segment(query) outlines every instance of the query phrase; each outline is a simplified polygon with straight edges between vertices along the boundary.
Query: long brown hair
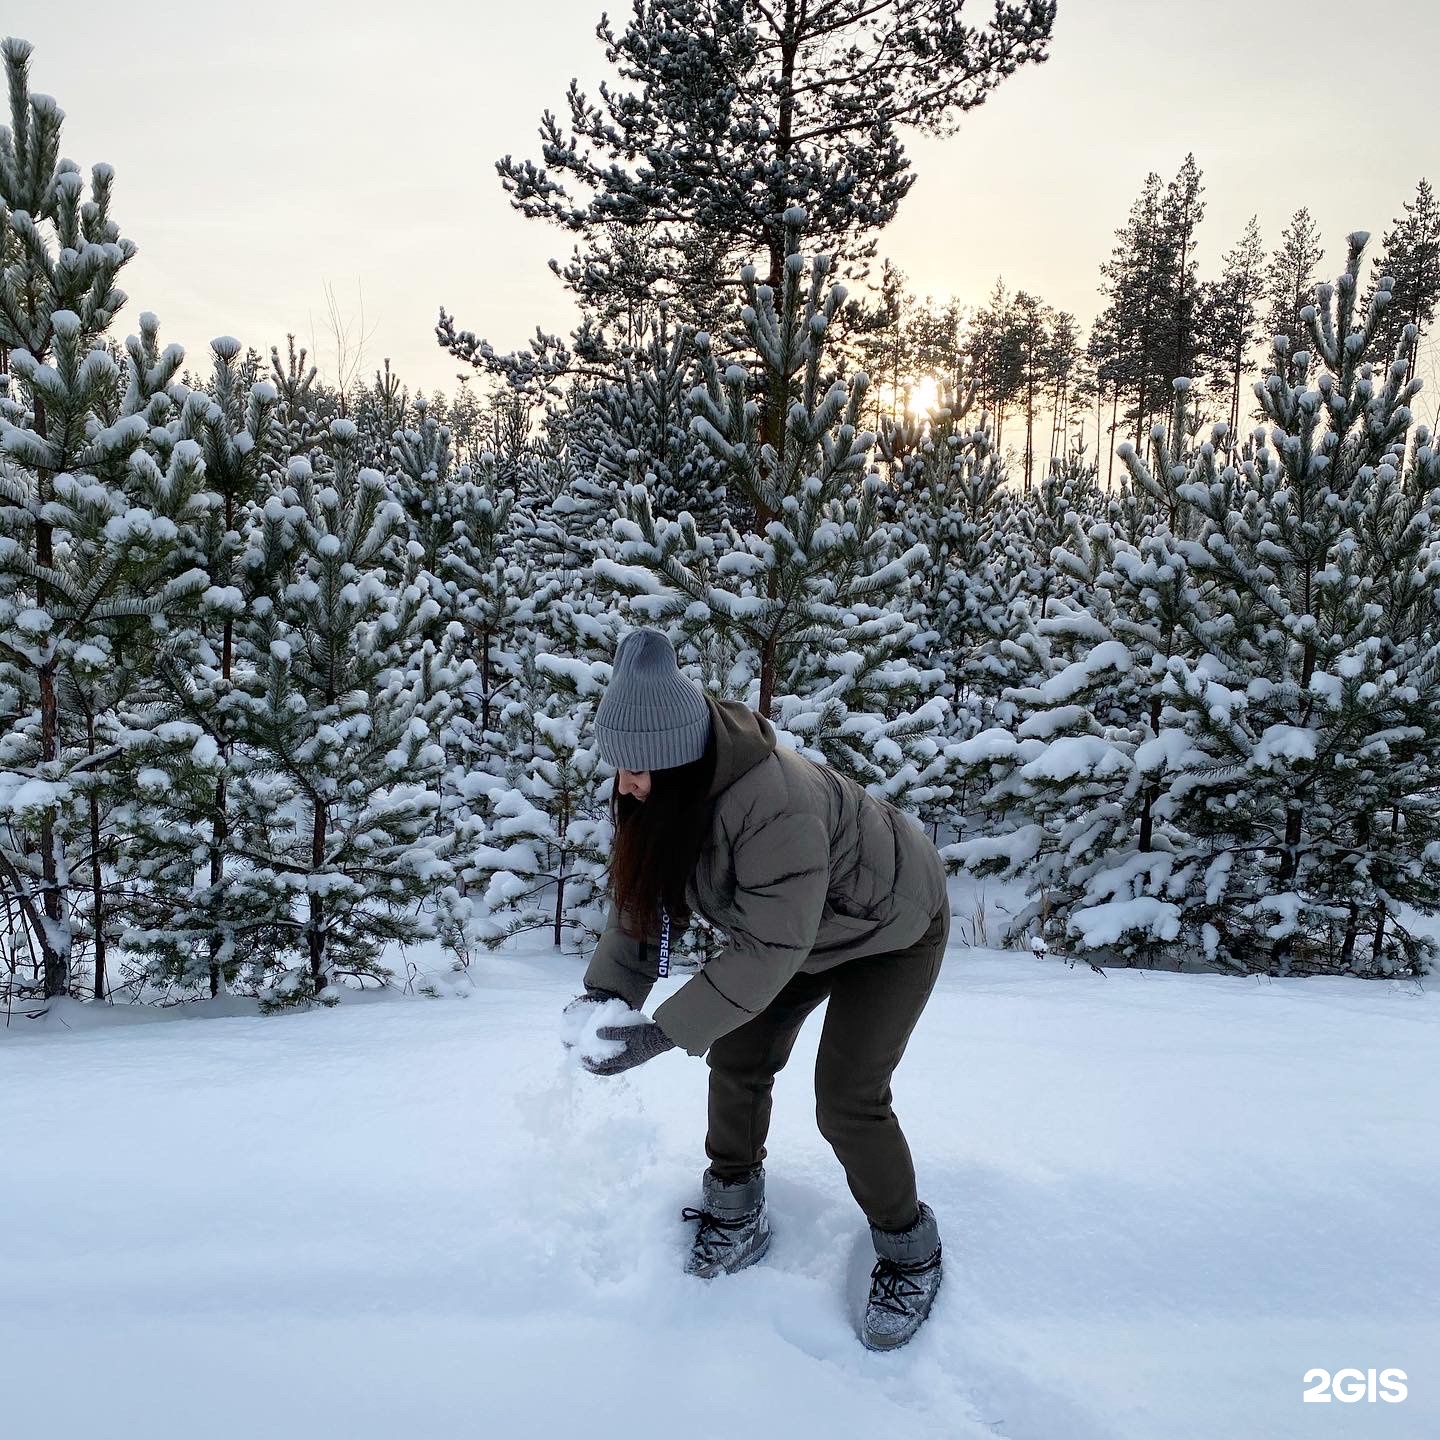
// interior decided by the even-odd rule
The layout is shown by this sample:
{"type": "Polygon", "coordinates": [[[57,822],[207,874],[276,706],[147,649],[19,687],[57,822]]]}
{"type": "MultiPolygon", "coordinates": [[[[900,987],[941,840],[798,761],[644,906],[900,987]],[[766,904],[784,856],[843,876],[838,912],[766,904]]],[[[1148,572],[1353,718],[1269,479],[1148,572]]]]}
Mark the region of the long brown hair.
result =
{"type": "Polygon", "coordinates": [[[690,911],[685,898],[686,884],[694,870],[711,821],[713,803],[707,796],[716,764],[713,726],[703,755],[693,763],[650,771],[651,788],[644,802],[620,793],[617,777],[610,804],[614,835],[609,873],[610,890],[621,912],[641,937],[658,933],[662,903],[671,919],[671,940],[676,940],[690,922],[690,911]]]}

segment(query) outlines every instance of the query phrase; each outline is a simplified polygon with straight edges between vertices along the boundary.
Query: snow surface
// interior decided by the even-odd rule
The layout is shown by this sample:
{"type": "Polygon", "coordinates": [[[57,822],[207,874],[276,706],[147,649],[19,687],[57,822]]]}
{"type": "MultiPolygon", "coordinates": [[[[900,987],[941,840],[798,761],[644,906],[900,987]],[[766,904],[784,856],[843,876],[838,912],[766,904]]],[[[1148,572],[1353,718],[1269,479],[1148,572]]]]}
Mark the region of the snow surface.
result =
{"type": "Polygon", "coordinates": [[[347,1003],[333,1010],[262,1019],[229,999],[195,1012],[147,1011],[154,1023],[96,1024],[116,1012],[70,1004],[40,1023],[16,1017],[0,1045],[0,1113],[6,1160],[0,1192],[0,1350],[19,1365],[6,1389],[3,1433],[32,1440],[217,1440],[506,1436],[709,1440],[714,1437],[1132,1440],[1435,1436],[1440,1427],[1440,1262],[1433,1201],[1440,1190],[1440,1002],[1414,985],[1332,980],[1260,981],[1088,967],[956,945],[896,1080],[896,1100],[945,1241],[947,1273],[931,1322],[906,1350],[866,1353],[853,1330],[872,1257],[863,1221],[813,1120],[814,1016],[779,1084],[768,1166],[775,1241],[766,1261],[741,1275],[704,1283],[680,1272],[703,1156],[706,1066],[676,1051],[614,1079],[586,1075],[559,1043],[562,1007],[580,990],[580,962],[511,952],[475,961],[471,994],[347,1003]],[[1312,1366],[1404,1369],[1407,1401],[1303,1404],[1302,1375],[1312,1366]]]}

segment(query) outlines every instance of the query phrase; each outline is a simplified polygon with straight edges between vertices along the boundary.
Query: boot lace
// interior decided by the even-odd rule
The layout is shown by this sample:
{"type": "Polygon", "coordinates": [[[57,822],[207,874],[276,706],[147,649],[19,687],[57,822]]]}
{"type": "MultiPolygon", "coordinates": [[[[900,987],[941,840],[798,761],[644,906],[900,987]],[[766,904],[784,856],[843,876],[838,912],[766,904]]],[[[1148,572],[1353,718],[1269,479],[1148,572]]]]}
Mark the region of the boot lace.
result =
{"type": "Polygon", "coordinates": [[[907,1265],[884,1258],[878,1259],[871,1272],[870,1304],[894,1314],[904,1316],[912,1313],[912,1308],[907,1302],[925,1295],[924,1287],[915,1283],[911,1277],[929,1272],[938,1262],[938,1253],[927,1261],[907,1265]]]}
{"type": "Polygon", "coordinates": [[[736,1244],[736,1238],[725,1232],[740,1230],[753,1224],[756,1212],[734,1220],[728,1220],[702,1209],[687,1207],[682,1210],[682,1220],[699,1222],[694,1244],[710,1252],[731,1248],[736,1244]]]}

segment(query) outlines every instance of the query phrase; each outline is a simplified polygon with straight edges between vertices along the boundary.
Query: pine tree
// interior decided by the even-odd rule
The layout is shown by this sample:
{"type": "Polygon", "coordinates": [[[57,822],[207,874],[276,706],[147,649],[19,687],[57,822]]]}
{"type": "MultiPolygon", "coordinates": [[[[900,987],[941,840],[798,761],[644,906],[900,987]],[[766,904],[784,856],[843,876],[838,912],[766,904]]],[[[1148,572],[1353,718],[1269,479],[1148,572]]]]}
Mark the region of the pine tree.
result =
{"type": "MultiPolygon", "coordinates": [[[[353,422],[336,419],[330,424],[331,469],[318,477],[303,457],[290,460],[284,488],[266,501],[245,564],[264,570],[290,570],[273,598],[258,597],[244,619],[245,636],[258,664],[239,680],[237,725],[253,765],[237,775],[237,801],[256,884],[289,902],[289,944],[301,961],[277,977],[265,993],[272,1005],[338,999],[338,976],[381,978],[383,945],[434,933],[436,913],[458,902],[447,857],[453,839],[433,833],[444,757],[438,738],[458,699],[447,635],[426,639],[437,604],[414,579],[396,591],[392,581],[405,514],[381,474],[355,465],[361,439],[353,422]]],[[[282,956],[263,956],[256,968],[274,966],[282,956]]]]}
{"type": "Polygon", "coordinates": [[[1239,242],[1223,256],[1221,278],[1205,287],[1201,351],[1201,364],[1208,381],[1227,398],[1228,430],[1232,445],[1240,438],[1240,409],[1243,378],[1249,367],[1252,352],[1260,337],[1256,308],[1261,300],[1265,257],[1257,219],[1252,216],[1239,242]]]}
{"type": "MultiPolygon", "coordinates": [[[[573,83],[567,97],[569,135],[548,111],[541,124],[542,164],[503,159],[496,166],[516,208],[585,235],[616,222],[649,229],[657,291],[681,297],[687,280],[669,260],[679,246],[698,233],[722,239],[728,250],[710,266],[714,275],[732,276],[741,254],[768,253],[767,284],[779,290],[786,245],[782,213],[793,204],[807,207],[812,243],[850,262],[867,254],[866,235],[889,221],[913,180],[896,128],[902,125],[945,131],[1019,66],[1044,60],[1056,7],[1048,0],[997,7],[988,26],[968,27],[952,12],[919,0],[827,0],[775,8],[749,0],[702,6],[694,0],[637,0],[630,25],[618,32],[602,19],[596,34],[630,89],[604,89],[597,107],[573,83]],[[567,182],[589,197],[571,198],[567,182]]],[[[565,273],[573,289],[595,274],[583,250],[565,273]]]]}
{"type": "Polygon", "coordinates": [[[471,434],[466,432],[462,402],[467,398],[474,399],[467,387],[463,387],[453,408],[451,428],[459,455],[473,466],[483,453],[493,456],[499,481],[505,487],[518,491],[524,464],[531,447],[532,407],[526,396],[506,389],[497,389],[484,406],[477,409],[471,434]]]}
{"type": "Polygon", "coordinates": [[[1082,356],[1079,327],[1075,317],[1067,311],[1055,312],[1046,337],[1041,374],[1046,386],[1052,421],[1049,460],[1062,459],[1070,448],[1070,408],[1082,378],[1082,356]]]}
{"type": "Polygon", "coordinates": [[[1168,341],[1165,377],[1167,383],[1178,377],[1190,377],[1195,374],[1198,346],[1200,286],[1196,253],[1198,230],[1204,214],[1202,175],[1192,154],[1188,154],[1176,176],[1167,188],[1163,208],[1166,229],[1165,248],[1171,263],[1167,321],[1168,341]]]}
{"type": "Polygon", "coordinates": [[[587,398],[594,451],[593,467],[597,480],[617,488],[630,483],[643,481],[655,506],[666,515],[691,514],[700,530],[707,533],[721,525],[728,513],[724,470],[695,435],[690,422],[694,414],[689,395],[696,381],[691,330],[673,325],[662,308],[655,325],[634,353],[625,357],[617,380],[596,386],[587,398]]]}
{"type": "Polygon", "coordinates": [[[883,419],[896,420],[901,407],[906,374],[913,366],[908,342],[915,301],[907,290],[905,274],[887,258],[872,306],[857,297],[846,301],[859,335],[854,348],[859,361],[874,382],[870,390],[875,431],[879,430],[883,419]]]}
{"type": "Polygon", "coordinates": [[[1117,420],[1122,392],[1127,388],[1135,395],[1130,415],[1137,437],[1147,434],[1156,411],[1166,405],[1171,380],[1192,373],[1198,346],[1199,286],[1195,249],[1198,227],[1203,217],[1201,173],[1190,154],[1163,194],[1159,175],[1151,171],[1118,236],[1111,259],[1100,267],[1105,306],[1096,322],[1096,357],[1112,387],[1117,420]]]}
{"type": "Polygon", "coordinates": [[[1120,426],[1120,397],[1131,386],[1130,353],[1123,343],[1118,327],[1121,320],[1118,308],[1112,301],[1093,322],[1085,348],[1085,361],[1094,380],[1097,411],[1097,448],[1103,445],[1107,457],[1106,490],[1113,486],[1115,454],[1120,426]],[[1109,400],[1110,418],[1108,426],[1103,422],[1107,395],[1109,400]]]}
{"type": "Polygon", "coordinates": [[[450,400],[449,424],[458,459],[473,466],[482,453],[492,453],[507,468],[502,481],[508,488],[517,489],[520,466],[531,442],[531,408],[524,396],[502,392],[486,401],[470,383],[474,376],[458,376],[459,387],[450,400]]]}
{"type": "Polygon", "coordinates": [[[1404,355],[1414,375],[1421,343],[1429,329],[1440,297],[1440,204],[1427,180],[1420,179],[1414,200],[1405,202],[1404,213],[1381,238],[1382,250],[1374,262],[1367,300],[1375,294],[1383,277],[1390,280],[1391,301],[1381,314],[1371,341],[1376,364],[1384,356],[1394,355],[1404,340],[1404,355]],[[1415,335],[1407,340],[1404,333],[1407,327],[1414,327],[1415,335]]]}
{"type": "Polygon", "coordinates": [[[462,764],[477,764],[487,748],[498,742],[495,715],[502,693],[515,677],[506,662],[523,597],[535,596],[538,584],[527,561],[523,536],[534,528],[533,518],[508,487],[501,488],[495,458],[482,452],[477,469],[465,463],[454,469],[449,434],[422,410],[421,428],[403,432],[396,439],[394,454],[401,478],[400,494],[411,516],[411,539],[421,546],[420,556],[439,610],[435,622],[460,627],[455,639],[458,654],[472,663],[476,672],[465,693],[470,702],[450,732],[462,764]],[[432,520],[420,509],[424,524],[416,523],[416,493],[428,494],[436,517],[432,520]]]}
{"type": "Polygon", "coordinates": [[[414,425],[394,431],[389,438],[388,454],[394,466],[393,491],[403,509],[410,550],[400,572],[407,570],[411,559],[418,562],[420,574],[437,603],[432,623],[437,634],[454,615],[441,574],[455,532],[457,495],[472,480],[471,468],[457,463],[448,427],[432,416],[430,403],[421,395],[414,404],[414,425]]]}
{"type": "MultiPolygon", "coordinates": [[[[394,435],[395,492],[405,510],[409,540],[405,574],[434,601],[426,636],[453,651],[466,667],[459,708],[449,715],[440,737],[447,761],[444,776],[437,784],[439,803],[436,828],[452,837],[461,864],[460,885],[464,893],[480,877],[471,864],[486,832],[487,787],[493,782],[520,783],[508,756],[510,738],[503,720],[507,699],[516,696],[525,679],[516,655],[529,628],[525,616],[556,599],[563,589],[534,569],[524,538],[534,530],[534,518],[498,480],[496,457],[484,451],[476,467],[456,463],[449,430],[432,416],[430,403],[422,397],[415,402],[415,425],[394,435]]],[[[463,952],[466,938],[458,924],[447,923],[442,935],[449,946],[463,952]]]]}
{"type": "Polygon", "coordinates": [[[1079,604],[1052,598],[1037,623],[1056,668],[1039,684],[1014,690],[1020,723],[982,732],[960,747],[960,760],[991,782],[982,807],[999,821],[950,852],[962,864],[1024,873],[1033,902],[1022,923],[1038,923],[1072,949],[1096,958],[1207,960],[1232,969],[1288,972],[1422,973],[1434,963],[1434,945],[1408,925],[1406,914],[1440,909],[1440,817],[1432,759],[1440,733],[1440,619],[1435,608],[1440,467],[1428,430],[1411,431],[1410,401],[1418,389],[1402,359],[1372,373],[1368,339],[1390,298],[1382,286],[1360,314],[1356,280],[1366,236],[1354,235],[1346,271],[1304,314],[1318,368],[1311,388],[1311,351],[1276,337],[1276,366],[1255,389],[1271,425],[1240,463],[1226,462],[1228,426],[1199,443],[1191,435],[1188,382],[1178,381],[1174,419],[1156,434],[1153,463],[1122,447],[1130,481],[1102,520],[1076,526],[1056,563],[1088,589],[1079,604]]]}
{"type": "Polygon", "coordinates": [[[694,337],[705,386],[694,391],[695,430],[754,510],[754,529],[702,537],[688,517],[657,516],[644,485],[628,489],[615,559],[596,563],[596,574],[659,625],[683,617],[686,635],[717,627],[735,656],[728,683],[761,712],[789,728],[819,755],[867,783],[904,789],[899,756],[944,710],[921,702],[937,680],[910,658],[917,627],[894,607],[926,554],[919,544],[900,545],[878,515],[879,476],[868,469],[873,436],[857,428],[868,381],[863,373],[824,387],[827,331],[844,299],[844,287],[830,284],[828,260],[818,256],[808,265],[797,249],[803,210],[790,213],[795,246],[778,296],[747,267],[741,272],[747,303],[741,315],[749,343],[761,358],[761,403],[752,401],[752,376],[743,364],[721,360],[708,333],[694,337]],[[762,413],[786,418],[779,445],[769,444],[760,432],[762,413]]]}
{"type": "MultiPolygon", "coordinates": [[[[358,395],[354,418],[362,436],[362,452],[367,466],[380,467],[388,464],[395,434],[409,425],[412,419],[412,399],[409,390],[394,371],[388,357],[383,359],[383,368],[376,371],[372,385],[358,395]]],[[[425,404],[424,396],[417,396],[414,403],[425,404]]]]}
{"type": "Polygon", "coordinates": [[[134,839],[120,859],[136,879],[126,944],[131,953],[150,957],[150,975],[186,987],[203,979],[213,997],[234,978],[247,945],[272,945],[278,918],[270,898],[251,883],[245,858],[239,853],[230,790],[235,741],[232,719],[236,669],[251,662],[237,644],[237,621],[256,597],[267,593],[277,577],[241,564],[254,507],[268,483],[277,395],[271,382],[254,378],[258,368],[240,357],[239,341],[222,336],[211,342],[213,370],[206,389],[180,393],[176,433],[201,445],[207,488],[217,499],[184,538],[210,582],[194,627],[174,631],[156,659],[153,692],[146,697],[150,724],[168,740],[158,771],[167,779],[151,803],[131,805],[128,823],[134,839]]]}
{"type": "Polygon", "coordinates": [[[927,551],[906,616],[920,626],[914,646],[943,677],[933,692],[948,702],[948,715],[937,720],[931,736],[941,746],[930,766],[927,783],[911,794],[917,813],[936,837],[962,828],[974,797],[951,766],[956,744],[990,722],[991,703],[999,693],[995,664],[1017,614],[996,541],[1004,472],[993,450],[985,417],[968,428],[964,422],[974,396],[957,397],[942,386],[929,413],[883,427],[876,450],[891,472],[890,484],[896,493],[897,531],[927,551]]]}
{"type": "Polygon", "coordinates": [[[1008,408],[1021,393],[1024,367],[1024,347],[1014,308],[1014,298],[1007,292],[1003,279],[998,279],[985,305],[976,312],[965,339],[965,361],[967,370],[977,387],[977,396],[993,421],[993,443],[998,451],[1003,441],[1004,422],[1008,408]]]}
{"type": "Polygon", "coordinates": [[[909,329],[909,339],[912,363],[917,379],[930,382],[953,392],[964,388],[964,381],[961,345],[962,314],[958,305],[953,301],[941,304],[928,296],[914,308],[909,329]]]}
{"type": "Polygon", "coordinates": [[[1027,490],[1032,486],[1036,454],[1035,433],[1037,402],[1050,380],[1051,361],[1050,357],[1051,335],[1055,319],[1054,310],[1039,299],[1022,290],[1015,295],[1013,310],[1016,337],[1019,345],[1019,391],[1025,415],[1024,483],[1027,490]]]}
{"type": "MultiPolygon", "coordinates": [[[[980,809],[998,820],[950,849],[951,858],[981,873],[1015,874],[1026,882],[1029,904],[1014,918],[1012,940],[1032,930],[1061,946],[1097,957],[1151,960],[1164,953],[1182,932],[1183,897],[1193,869],[1168,785],[1191,752],[1166,700],[1170,665],[1176,655],[1190,655],[1206,621],[1205,604],[1186,558],[1176,480],[1178,455],[1157,450],[1156,482],[1126,444],[1120,451],[1133,472],[1105,506],[1083,488],[1066,494],[1058,476],[1051,514],[1064,510],[1063,541],[1051,550],[1055,589],[1035,620],[1036,639],[1047,666],[1035,680],[1015,684],[1006,693],[1014,718],[962,745],[959,759],[977,779],[990,784],[980,809]]],[[[1176,436],[1188,433],[1183,416],[1189,381],[1177,381],[1176,436]]]]}
{"type": "MultiPolygon", "coordinates": [[[[1303,207],[1294,213],[1266,267],[1264,287],[1264,325],[1267,342],[1277,336],[1285,337],[1287,344],[1284,354],[1291,356],[1308,345],[1308,331],[1303,312],[1312,303],[1316,270],[1324,255],[1317,228],[1307,208],[1303,207]]],[[[1276,364],[1287,364],[1276,351],[1276,364]]]]}
{"type": "Polygon", "coordinates": [[[287,357],[282,361],[277,347],[271,347],[271,380],[277,395],[274,438],[281,462],[300,455],[314,462],[319,461],[324,437],[324,404],[317,382],[318,368],[308,363],[307,352],[302,346],[297,352],[294,334],[287,336],[287,357]]]}
{"type": "Polygon", "coordinates": [[[1123,357],[1123,367],[1112,367],[1117,413],[1123,388],[1135,395],[1131,413],[1137,433],[1147,427],[1155,396],[1164,382],[1161,358],[1165,353],[1163,338],[1169,298],[1170,260],[1167,248],[1169,237],[1163,218],[1160,175],[1152,171],[1146,178],[1144,189],[1132,206],[1126,225],[1116,233],[1117,241],[1109,261],[1101,265],[1102,291],[1106,303],[1097,322],[1097,331],[1108,337],[1113,355],[1123,357]]]}
{"type": "Polygon", "coordinates": [[[664,299],[675,318],[709,331],[730,307],[726,293],[741,261],[762,253],[767,283],[778,290],[785,251],[784,212],[793,205],[808,206],[813,241],[836,257],[837,270],[862,278],[875,251],[874,234],[892,219],[914,180],[900,137],[901,126],[946,133],[1019,67],[1046,59],[1056,0],[997,4],[988,25],[966,26],[957,9],[919,0],[820,0],[776,7],[757,0],[635,0],[631,22],[619,31],[604,17],[595,32],[623,83],[603,86],[596,104],[573,81],[566,98],[568,128],[548,110],[541,119],[541,162],[501,158],[496,167],[516,209],[581,236],[570,263],[553,267],[585,308],[571,345],[538,334],[530,353],[503,355],[441,311],[436,337],[458,359],[521,383],[555,381],[591,350],[603,371],[608,364],[609,337],[638,298],[648,321],[650,304],[664,299]]]}
{"type": "MultiPolygon", "coordinates": [[[[517,639],[523,648],[510,656],[517,680],[516,693],[506,702],[504,724],[508,738],[502,763],[488,772],[472,772],[465,780],[468,797],[484,814],[484,834],[463,872],[468,893],[479,893],[484,918],[476,921],[473,932],[489,946],[535,930],[547,933],[556,949],[576,953],[594,943],[604,925],[606,871],[611,836],[607,805],[610,777],[596,745],[593,721],[608,668],[584,658],[596,645],[595,627],[616,630],[614,620],[595,615],[578,623],[571,602],[551,591],[544,606],[528,611],[517,639]]],[[[581,613],[593,607],[581,600],[581,613]]]]}
{"type": "MultiPolygon", "coordinates": [[[[112,723],[113,706],[147,669],[143,655],[183,613],[194,608],[208,577],[190,565],[177,543],[179,528],[207,505],[200,448],[190,441],[175,446],[163,470],[145,450],[149,395],[137,396],[142,408],[103,430],[93,421],[97,407],[111,404],[120,376],[109,351],[91,343],[79,315],[62,309],[50,316],[55,348],[48,365],[21,348],[10,355],[20,401],[7,401],[0,424],[0,559],[0,642],[5,684],[15,693],[18,713],[0,754],[14,840],[0,856],[44,959],[46,996],[68,993],[76,888],[89,879],[97,989],[104,991],[105,918],[98,835],[104,783],[118,783],[125,772],[111,746],[136,751],[138,737],[118,742],[112,723]]],[[[181,355],[173,349],[162,362],[168,375],[178,372],[181,355]]]]}
{"type": "Polygon", "coordinates": [[[1427,429],[1411,430],[1410,402],[1417,390],[1403,357],[1373,372],[1367,352],[1390,297],[1382,283],[1362,314],[1356,282],[1366,237],[1355,235],[1344,275],[1303,312],[1309,344],[1293,351],[1288,335],[1275,338],[1276,364],[1255,389],[1270,423],[1237,463],[1225,424],[1202,443],[1191,434],[1189,381],[1177,381],[1173,421],[1155,434],[1153,462],[1122,446],[1129,480],[1101,517],[1078,517],[1051,559],[1076,589],[1050,596],[1035,622],[1050,672],[1009,692],[1018,715],[959,746],[959,762],[990,785],[982,803],[987,827],[949,850],[958,863],[1025,877],[1032,903],[1021,919],[1093,959],[1204,960],[1231,969],[1285,972],[1423,973],[1434,964],[1435,947],[1406,918],[1440,909],[1440,820],[1433,761],[1440,735],[1440,617],[1433,602],[1439,577],[1440,462],[1427,429]]]}
{"type": "Polygon", "coordinates": [[[1334,285],[1321,284],[1303,316],[1310,346],[1291,353],[1286,335],[1277,336],[1275,367],[1255,389],[1271,428],[1241,472],[1210,473],[1210,446],[1201,452],[1201,472],[1180,490],[1201,523],[1193,558],[1231,604],[1227,622],[1212,634],[1204,661],[1174,669],[1174,701],[1202,758],[1186,777],[1187,822],[1207,850],[1202,909],[1206,950],[1231,964],[1282,973],[1337,969],[1389,973],[1433,966],[1435,944],[1407,927],[1405,906],[1432,914],[1440,905],[1434,756],[1440,743],[1440,621],[1433,601],[1440,567],[1433,540],[1440,517],[1440,465],[1427,430],[1418,430],[1410,447],[1411,401],[1419,387],[1402,359],[1372,368],[1373,341],[1391,297],[1382,283],[1362,311],[1356,283],[1367,235],[1350,236],[1346,269],[1334,285]],[[1305,383],[1313,353],[1318,369],[1313,389],[1305,383]]]}
{"type": "MultiPolygon", "coordinates": [[[[1056,466],[1037,499],[1029,593],[1034,594],[1033,674],[1014,674],[995,713],[999,722],[959,747],[957,757],[969,782],[985,790],[978,808],[985,820],[946,852],[950,859],[981,874],[1005,874],[1025,880],[1029,904],[1013,919],[1011,940],[1033,931],[1059,944],[1132,959],[1152,959],[1179,935],[1181,908],[1170,896],[1187,881],[1186,839],[1168,802],[1167,781],[1181,755],[1165,696],[1171,657],[1188,653],[1204,620],[1202,602],[1173,528],[1178,522],[1174,455],[1156,467],[1164,482],[1142,486],[1131,478],[1105,506],[1093,489],[1094,471],[1080,456],[1071,466],[1056,466]]],[[[1181,414],[1189,384],[1176,382],[1181,414]]]]}
{"type": "Polygon", "coordinates": [[[116,693],[103,683],[106,667],[136,674],[136,653],[162,632],[167,618],[193,605],[206,577],[184,567],[176,542],[178,524],[203,500],[199,447],[178,445],[162,467],[146,452],[152,399],[177,374],[183,355],[171,348],[126,388],[105,332],[126,299],[116,280],[135,250],[109,215],[113,173],[107,165],[92,168],[89,198],[77,166],[58,156],[63,113],[50,97],[29,94],[29,44],[9,38],[0,45],[9,84],[11,126],[0,131],[0,353],[8,352],[11,373],[0,403],[0,690],[10,698],[14,716],[0,744],[0,788],[10,820],[0,864],[43,968],[45,995],[62,996],[70,990],[76,904],[88,878],[98,964],[103,964],[106,929],[104,886],[94,834],[105,787],[114,777],[106,744],[109,703],[116,693]]]}

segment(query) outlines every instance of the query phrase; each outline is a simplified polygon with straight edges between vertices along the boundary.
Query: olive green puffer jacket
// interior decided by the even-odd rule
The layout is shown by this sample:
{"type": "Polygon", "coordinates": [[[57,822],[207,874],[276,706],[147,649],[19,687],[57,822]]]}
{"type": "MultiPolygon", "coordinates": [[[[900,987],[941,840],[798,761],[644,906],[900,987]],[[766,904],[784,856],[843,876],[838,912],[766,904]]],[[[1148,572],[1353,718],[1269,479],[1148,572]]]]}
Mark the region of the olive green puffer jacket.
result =
{"type": "MultiPolygon", "coordinates": [[[[777,745],[772,724],[740,703],[708,698],[716,748],[712,825],[687,888],[687,902],[728,936],[727,946],[656,1010],[653,1018],[676,1044],[692,1055],[703,1054],[715,1040],[765,1008],[797,971],[818,972],[852,959],[905,948],[921,937],[947,899],[943,864],[934,846],[916,823],[848,778],[777,745]]],[[[629,933],[614,904],[585,975],[586,985],[613,991],[639,1010],[656,980],[658,934],[641,937],[629,933]]]]}

